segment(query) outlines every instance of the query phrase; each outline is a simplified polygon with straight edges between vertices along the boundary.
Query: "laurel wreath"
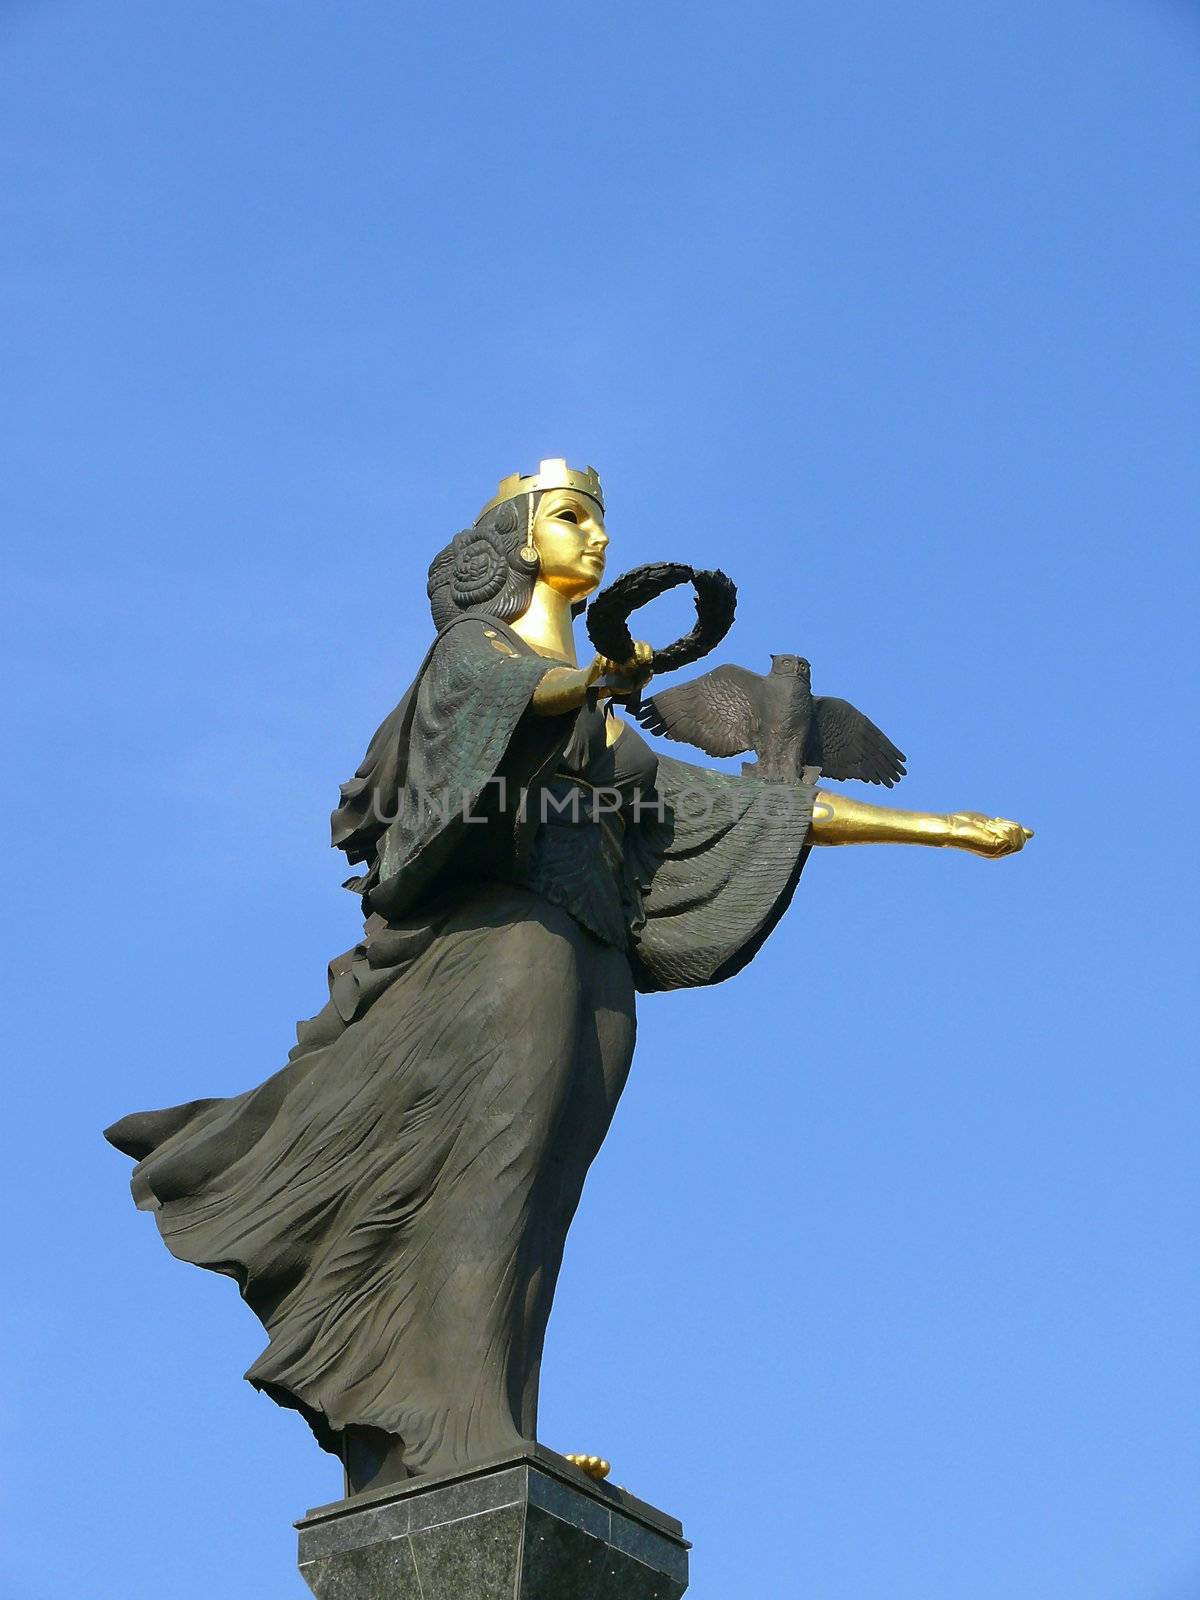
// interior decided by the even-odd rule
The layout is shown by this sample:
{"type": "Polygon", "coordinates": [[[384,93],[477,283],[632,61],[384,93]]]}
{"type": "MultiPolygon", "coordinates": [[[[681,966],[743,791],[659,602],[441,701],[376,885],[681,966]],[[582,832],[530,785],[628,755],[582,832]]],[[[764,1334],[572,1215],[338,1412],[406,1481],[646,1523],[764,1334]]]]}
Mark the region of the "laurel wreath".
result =
{"type": "Polygon", "coordinates": [[[725,573],[716,569],[696,569],[686,563],[664,562],[643,565],[624,573],[598,595],[587,610],[585,626],[596,651],[618,663],[630,659],[635,644],[627,622],[632,613],[671,589],[690,582],[694,587],[697,621],[689,633],[653,654],[653,671],[657,674],[687,666],[711,652],[727,634],[735,616],[737,587],[725,573]]]}

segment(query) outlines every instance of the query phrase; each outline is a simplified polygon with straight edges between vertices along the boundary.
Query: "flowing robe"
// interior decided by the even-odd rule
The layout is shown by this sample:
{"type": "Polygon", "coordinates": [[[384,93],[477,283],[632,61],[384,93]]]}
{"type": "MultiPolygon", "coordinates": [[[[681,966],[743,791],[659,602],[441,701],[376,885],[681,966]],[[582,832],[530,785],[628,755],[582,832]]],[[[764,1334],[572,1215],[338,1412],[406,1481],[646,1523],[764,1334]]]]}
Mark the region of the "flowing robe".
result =
{"type": "Polygon", "coordinates": [[[330,1002],[299,1029],[285,1067],[248,1094],[124,1117],[106,1136],[138,1162],[131,1187],[176,1257],[233,1277],[270,1337],[248,1380],[306,1418],[322,1447],[343,1454],[346,1430],[375,1430],[391,1439],[406,1473],[447,1472],[496,1457],[534,1438],[541,1349],[567,1230],[629,1070],[635,1035],[634,993],[710,984],[732,975],[753,956],[790,901],[806,856],[812,790],[708,771],[653,754],[631,728],[609,748],[597,710],[540,718],[529,707],[534,688],[551,666],[502,623],[469,616],[441,631],[407,696],[382,726],[333,818],[334,842],[368,870],[354,882],[368,912],[363,941],[329,965],[330,1002]],[[607,809],[562,806],[608,790],[607,809]]]}

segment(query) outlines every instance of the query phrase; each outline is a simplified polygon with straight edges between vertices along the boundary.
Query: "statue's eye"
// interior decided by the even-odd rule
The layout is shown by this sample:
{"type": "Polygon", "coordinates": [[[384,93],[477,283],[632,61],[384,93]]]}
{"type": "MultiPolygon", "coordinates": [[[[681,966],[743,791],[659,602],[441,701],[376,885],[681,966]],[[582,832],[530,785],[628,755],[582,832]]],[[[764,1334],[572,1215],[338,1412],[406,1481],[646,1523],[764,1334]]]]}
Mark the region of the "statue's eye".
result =
{"type": "Polygon", "coordinates": [[[575,511],[567,509],[559,511],[556,515],[558,520],[566,521],[574,524],[578,524],[578,516],[575,511]]]}

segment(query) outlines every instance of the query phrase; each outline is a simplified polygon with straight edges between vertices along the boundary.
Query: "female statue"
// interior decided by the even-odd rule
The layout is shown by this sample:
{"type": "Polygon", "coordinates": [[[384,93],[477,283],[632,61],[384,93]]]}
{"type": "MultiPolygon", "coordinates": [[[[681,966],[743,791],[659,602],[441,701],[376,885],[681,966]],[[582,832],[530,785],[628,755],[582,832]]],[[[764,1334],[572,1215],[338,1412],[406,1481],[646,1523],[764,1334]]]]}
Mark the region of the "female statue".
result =
{"type": "Polygon", "coordinates": [[[550,460],[536,476],[508,478],[474,523],[433,560],[428,587],[437,635],[408,694],[382,725],[333,817],[333,842],[365,871],[349,885],[364,898],[364,939],[330,966],[330,1003],[296,1030],[298,1041],[283,1069],[248,1094],[125,1117],[106,1136],[137,1161],[132,1190],[175,1256],[233,1277],[271,1337],[248,1380],[307,1420],[321,1446],[342,1456],[352,1489],[461,1468],[517,1452],[535,1438],[539,1360],[566,1233],[631,1066],[637,992],[719,983],[750,960],[790,902],[811,846],[890,841],[946,845],[996,857],[1020,850],[1030,834],[1017,824],[966,813],[944,818],[872,806],[802,785],[773,786],[660,756],[614,714],[614,700],[644,683],[651,652],[640,644],[629,661],[577,663],[572,616],[601,583],[608,541],[597,476],[550,460]]]}

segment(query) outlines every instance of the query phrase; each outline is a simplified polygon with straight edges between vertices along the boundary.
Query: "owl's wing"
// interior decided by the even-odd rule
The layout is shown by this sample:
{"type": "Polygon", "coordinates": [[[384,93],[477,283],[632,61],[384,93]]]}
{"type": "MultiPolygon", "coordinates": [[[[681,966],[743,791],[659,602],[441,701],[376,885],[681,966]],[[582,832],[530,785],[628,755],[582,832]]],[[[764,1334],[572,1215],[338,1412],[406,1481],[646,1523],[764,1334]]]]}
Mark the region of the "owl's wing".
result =
{"type": "Polygon", "coordinates": [[[690,743],[712,756],[731,756],[754,748],[761,721],[762,677],[737,665],[726,665],[685,683],[666,689],[644,701],[636,713],[639,721],[650,731],[673,740],[690,743]]]}
{"type": "Polygon", "coordinates": [[[882,784],[890,788],[906,775],[905,756],[870,720],[847,701],[830,697],[813,697],[813,725],[809,749],[812,760],[821,767],[823,775],[836,780],[853,779],[882,784]]]}

